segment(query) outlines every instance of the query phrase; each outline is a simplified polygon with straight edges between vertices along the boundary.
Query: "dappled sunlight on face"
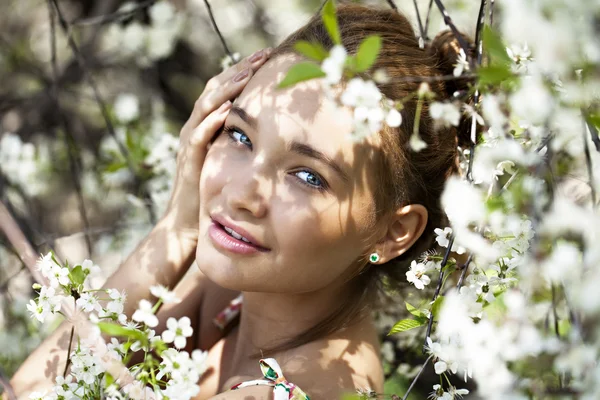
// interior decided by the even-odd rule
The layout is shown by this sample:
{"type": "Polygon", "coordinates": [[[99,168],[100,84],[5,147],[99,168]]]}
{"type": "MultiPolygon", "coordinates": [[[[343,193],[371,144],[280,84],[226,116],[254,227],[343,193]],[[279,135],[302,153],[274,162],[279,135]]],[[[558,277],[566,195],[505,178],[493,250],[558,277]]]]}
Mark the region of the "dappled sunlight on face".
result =
{"type": "Polygon", "coordinates": [[[225,130],[215,141],[208,152],[201,176],[200,235],[197,253],[197,264],[206,275],[222,286],[235,290],[269,292],[309,292],[341,284],[357,267],[357,262],[368,250],[373,238],[372,216],[374,212],[373,193],[373,168],[379,152],[378,138],[368,138],[356,143],[351,138],[351,114],[349,109],[338,109],[334,101],[327,97],[316,80],[301,83],[287,89],[277,89],[277,84],[291,65],[301,59],[297,56],[289,54],[274,58],[259,70],[236,100],[225,124],[225,130]],[[268,250],[249,254],[240,254],[226,250],[215,244],[208,231],[215,218],[221,218],[242,229],[268,250]]]}

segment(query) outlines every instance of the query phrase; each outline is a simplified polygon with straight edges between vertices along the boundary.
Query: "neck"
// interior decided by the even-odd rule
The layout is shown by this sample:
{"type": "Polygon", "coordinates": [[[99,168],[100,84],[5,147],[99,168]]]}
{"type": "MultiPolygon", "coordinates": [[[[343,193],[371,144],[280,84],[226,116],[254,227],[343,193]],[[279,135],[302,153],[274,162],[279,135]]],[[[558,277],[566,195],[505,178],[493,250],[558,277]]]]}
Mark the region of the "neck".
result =
{"type": "Polygon", "coordinates": [[[266,349],[271,349],[276,345],[284,343],[318,324],[334,312],[342,303],[348,293],[346,287],[339,287],[334,289],[328,287],[316,292],[294,294],[286,293],[270,293],[244,292],[243,310],[241,316],[233,360],[233,365],[240,365],[252,355],[259,354],[266,349]]]}

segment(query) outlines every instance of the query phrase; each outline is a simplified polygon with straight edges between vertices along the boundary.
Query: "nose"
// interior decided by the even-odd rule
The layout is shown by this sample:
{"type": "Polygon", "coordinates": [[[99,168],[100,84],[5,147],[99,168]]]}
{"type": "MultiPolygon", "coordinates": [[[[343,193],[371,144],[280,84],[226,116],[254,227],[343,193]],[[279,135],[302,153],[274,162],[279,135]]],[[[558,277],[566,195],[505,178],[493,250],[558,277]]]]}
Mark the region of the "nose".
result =
{"type": "Polygon", "coordinates": [[[225,195],[227,204],[232,212],[244,212],[249,213],[255,218],[263,218],[267,213],[268,208],[266,196],[260,190],[261,185],[258,177],[252,169],[248,169],[246,173],[242,172],[233,177],[223,189],[222,193],[225,195]]]}

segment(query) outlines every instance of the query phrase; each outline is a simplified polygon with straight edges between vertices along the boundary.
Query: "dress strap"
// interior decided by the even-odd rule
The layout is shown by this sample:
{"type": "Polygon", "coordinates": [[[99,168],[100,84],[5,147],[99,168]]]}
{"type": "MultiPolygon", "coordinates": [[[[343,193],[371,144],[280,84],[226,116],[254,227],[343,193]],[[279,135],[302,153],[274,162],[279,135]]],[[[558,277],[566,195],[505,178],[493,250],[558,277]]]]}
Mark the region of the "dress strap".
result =
{"type": "Polygon", "coordinates": [[[240,294],[230,302],[228,306],[224,309],[213,319],[213,323],[222,331],[226,328],[228,324],[236,318],[240,313],[242,305],[243,299],[243,294],[240,294]]]}
{"type": "Polygon", "coordinates": [[[264,379],[253,380],[240,383],[232,387],[231,390],[234,390],[245,387],[259,385],[267,385],[273,387],[274,400],[310,400],[309,396],[297,386],[295,384],[288,382],[284,376],[280,367],[276,360],[272,358],[268,358],[266,359],[261,359],[259,363],[264,379]]]}

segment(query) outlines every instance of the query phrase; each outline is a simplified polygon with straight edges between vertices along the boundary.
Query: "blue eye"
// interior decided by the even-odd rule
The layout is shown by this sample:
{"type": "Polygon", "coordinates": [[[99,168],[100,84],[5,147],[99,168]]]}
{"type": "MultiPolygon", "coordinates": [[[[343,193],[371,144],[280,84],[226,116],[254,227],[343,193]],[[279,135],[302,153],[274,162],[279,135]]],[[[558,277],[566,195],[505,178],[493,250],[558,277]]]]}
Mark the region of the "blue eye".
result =
{"type": "Polygon", "coordinates": [[[325,190],[325,184],[318,175],[306,170],[302,170],[294,173],[301,181],[304,184],[312,188],[320,190],[325,190]]]}
{"type": "Polygon", "coordinates": [[[242,144],[252,149],[252,143],[247,135],[242,131],[238,128],[233,126],[229,126],[224,128],[224,130],[228,135],[231,141],[237,144],[242,144]]]}

